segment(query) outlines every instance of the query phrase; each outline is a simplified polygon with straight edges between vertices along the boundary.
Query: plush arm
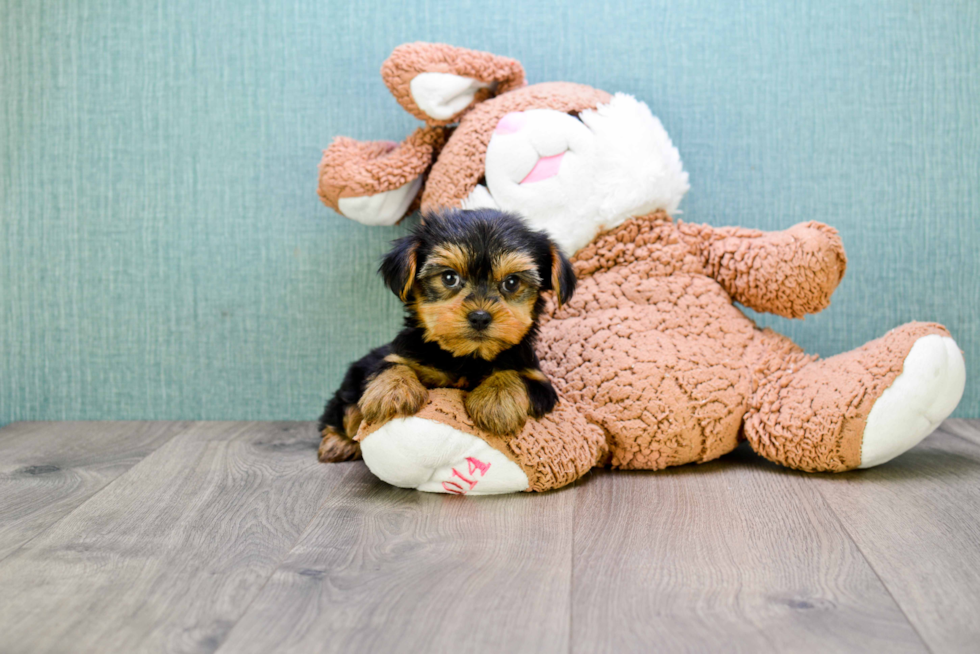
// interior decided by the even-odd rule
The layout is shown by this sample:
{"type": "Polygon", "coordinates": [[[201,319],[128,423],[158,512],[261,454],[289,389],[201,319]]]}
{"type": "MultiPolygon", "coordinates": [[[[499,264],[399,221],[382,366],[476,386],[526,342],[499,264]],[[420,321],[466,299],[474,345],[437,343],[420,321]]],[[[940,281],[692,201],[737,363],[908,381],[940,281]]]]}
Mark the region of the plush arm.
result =
{"type": "Polygon", "coordinates": [[[368,225],[391,225],[400,220],[410,209],[422,187],[423,176],[445,141],[444,131],[439,128],[419,128],[400,144],[387,141],[362,142],[346,137],[337,137],[325,151],[319,167],[318,193],[325,204],[346,217],[368,225]]]}
{"type": "Polygon", "coordinates": [[[841,240],[836,230],[819,222],[811,221],[775,233],[734,227],[714,228],[698,226],[700,241],[700,252],[708,275],[718,281],[734,299],[754,310],[792,318],[801,318],[806,314],[818,313],[829,305],[831,295],[843,277],[846,266],[846,257],[841,240]]]}

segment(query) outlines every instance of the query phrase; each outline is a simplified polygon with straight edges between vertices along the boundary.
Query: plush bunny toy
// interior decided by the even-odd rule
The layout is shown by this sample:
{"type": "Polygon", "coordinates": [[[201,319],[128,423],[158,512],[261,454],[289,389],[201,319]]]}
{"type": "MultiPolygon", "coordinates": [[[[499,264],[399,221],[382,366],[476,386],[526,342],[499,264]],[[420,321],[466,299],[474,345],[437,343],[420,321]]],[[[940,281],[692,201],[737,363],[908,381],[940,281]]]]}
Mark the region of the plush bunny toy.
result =
{"type": "Polygon", "coordinates": [[[337,138],[323,154],[318,189],[323,202],[345,216],[368,225],[393,225],[421,202],[421,209],[495,207],[523,216],[532,227],[546,231],[570,255],[580,281],[575,297],[559,309],[552,303],[544,314],[538,350],[542,366],[562,396],[556,411],[510,438],[478,431],[466,415],[461,390],[437,389],[421,412],[380,424],[361,424],[357,436],[365,462],[374,474],[395,486],[471,495],[555,489],[574,481],[595,466],[652,470],[718,458],[746,438],[757,453],[778,464],[805,471],[842,471],[882,464],[917,444],[954,410],[964,390],[965,368],[961,352],[945,328],[933,323],[908,323],[855,350],[822,361],[770,329],[760,329],[732,303],[795,319],[824,309],[845,271],[846,257],[838,233],[813,220],[778,232],[681,223],[670,218],[688,189],[688,176],[665,130],[646,105],[632,97],[565,82],[526,85],[523,69],[516,60],[439,44],[414,43],[397,47],[381,69],[384,82],[404,109],[426,123],[401,144],[337,138]]]}

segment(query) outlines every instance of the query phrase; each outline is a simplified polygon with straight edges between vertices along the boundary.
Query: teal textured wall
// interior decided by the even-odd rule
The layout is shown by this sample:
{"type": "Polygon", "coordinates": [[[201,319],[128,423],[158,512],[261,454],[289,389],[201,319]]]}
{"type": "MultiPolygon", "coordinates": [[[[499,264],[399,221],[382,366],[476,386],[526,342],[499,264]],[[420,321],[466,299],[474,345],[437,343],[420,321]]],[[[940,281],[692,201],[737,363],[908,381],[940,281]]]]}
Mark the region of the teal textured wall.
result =
{"type": "Polygon", "coordinates": [[[169,418],[314,419],[349,360],[392,336],[400,310],[373,273],[378,256],[404,228],[367,228],[348,222],[321,206],[315,194],[316,163],[332,136],[400,139],[417,124],[388,95],[377,70],[394,45],[413,40],[445,41],[521,59],[531,81],[568,80],[631,93],[648,102],[670,132],[691,174],[692,190],[682,205],[684,220],[777,229],[814,218],[839,227],[851,260],[848,273],[827,311],[801,322],[762,317],[812,351],[829,355],[858,345],[909,319],[945,322],[966,352],[970,380],[957,415],[980,418],[980,2],[713,1],[604,3],[427,1],[219,0],[0,0],[0,424],[19,419],[169,418]]]}

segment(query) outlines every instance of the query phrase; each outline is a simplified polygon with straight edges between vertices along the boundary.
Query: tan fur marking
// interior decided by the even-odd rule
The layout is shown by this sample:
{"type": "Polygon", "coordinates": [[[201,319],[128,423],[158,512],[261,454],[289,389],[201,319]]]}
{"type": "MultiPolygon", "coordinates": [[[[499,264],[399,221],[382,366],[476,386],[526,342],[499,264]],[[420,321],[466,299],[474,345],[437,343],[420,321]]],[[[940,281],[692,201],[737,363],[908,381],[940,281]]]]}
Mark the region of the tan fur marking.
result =
{"type": "Polygon", "coordinates": [[[533,323],[534,294],[523,302],[474,302],[459,294],[447,300],[428,303],[420,301],[414,306],[425,330],[425,340],[436,343],[456,356],[475,354],[486,360],[493,360],[501,351],[520,342],[533,323]],[[466,317],[469,312],[476,309],[484,309],[492,315],[492,321],[489,327],[481,333],[475,332],[469,324],[466,317]]]}
{"type": "Polygon", "coordinates": [[[409,263],[406,280],[405,284],[401,292],[400,297],[403,302],[407,300],[409,294],[414,284],[415,280],[417,264],[417,258],[416,247],[413,246],[408,255],[408,261],[409,263]]]}
{"type": "Polygon", "coordinates": [[[397,415],[410,416],[418,412],[428,399],[428,392],[411,368],[405,365],[395,365],[383,371],[369,383],[359,403],[360,410],[365,420],[371,423],[387,420],[397,415]]]}
{"type": "Polygon", "coordinates": [[[451,268],[465,278],[468,271],[468,258],[464,250],[455,244],[442,244],[433,248],[432,252],[426,260],[425,268],[440,266],[451,268]]]}
{"type": "Polygon", "coordinates": [[[391,354],[385,357],[385,361],[408,366],[413,370],[423,385],[428,388],[467,388],[467,381],[465,377],[458,377],[432,366],[426,365],[414,360],[406,358],[396,354],[391,354]]]}
{"type": "Polygon", "coordinates": [[[466,397],[465,406],[470,417],[478,427],[493,434],[504,435],[517,433],[525,424],[530,406],[525,385],[518,373],[514,371],[498,371],[488,377],[466,397]]]}
{"type": "Polygon", "coordinates": [[[536,294],[531,294],[521,302],[498,302],[487,308],[494,320],[486,332],[489,336],[495,339],[506,347],[519,343],[524,337],[533,323],[533,308],[536,294]]]}
{"type": "Polygon", "coordinates": [[[326,427],[322,432],[322,439],[318,451],[318,461],[325,463],[330,463],[361,459],[359,444],[347,436],[338,432],[331,427],[326,427]]]}
{"type": "Polygon", "coordinates": [[[537,277],[534,261],[528,253],[519,252],[507,252],[496,257],[493,263],[493,274],[494,278],[498,283],[503,281],[509,274],[524,273],[533,273],[534,277],[537,277]]]}
{"type": "Polygon", "coordinates": [[[551,253],[552,264],[551,268],[552,276],[551,275],[552,288],[554,292],[558,308],[562,307],[565,298],[562,297],[560,287],[561,261],[560,254],[556,247],[552,244],[551,253]]]}
{"type": "Polygon", "coordinates": [[[356,435],[363,419],[359,406],[353,405],[346,410],[343,420],[344,429],[348,437],[353,439],[356,435]]]}
{"type": "Polygon", "coordinates": [[[535,381],[544,382],[548,382],[548,379],[541,370],[529,368],[521,371],[521,376],[535,381]]]}

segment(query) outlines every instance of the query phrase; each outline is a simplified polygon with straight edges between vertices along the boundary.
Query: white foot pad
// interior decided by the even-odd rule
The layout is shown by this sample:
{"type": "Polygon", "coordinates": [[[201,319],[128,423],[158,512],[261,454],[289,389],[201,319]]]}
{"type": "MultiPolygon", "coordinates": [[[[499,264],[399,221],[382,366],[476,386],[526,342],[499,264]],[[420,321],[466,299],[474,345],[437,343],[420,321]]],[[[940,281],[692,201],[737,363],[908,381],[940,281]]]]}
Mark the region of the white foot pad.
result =
{"type": "Polygon", "coordinates": [[[364,461],[373,474],[391,485],[428,492],[476,495],[500,494],[525,491],[529,485],[528,477],[519,466],[481,439],[438,422],[418,417],[394,419],[361,441],[361,451],[364,461]]]}
{"type": "Polygon", "coordinates": [[[867,468],[882,464],[910,449],[935,430],[943,420],[951,414],[961,399],[965,384],[965,364],[961,352],[952,338],[933,334],[918,339],[905,359],[903,371],[875,403],[869,415],[862,443],[861,468],[867,468]]]}

